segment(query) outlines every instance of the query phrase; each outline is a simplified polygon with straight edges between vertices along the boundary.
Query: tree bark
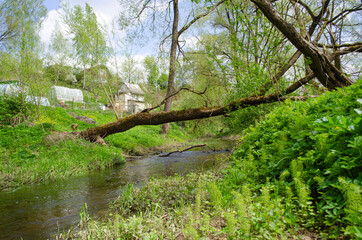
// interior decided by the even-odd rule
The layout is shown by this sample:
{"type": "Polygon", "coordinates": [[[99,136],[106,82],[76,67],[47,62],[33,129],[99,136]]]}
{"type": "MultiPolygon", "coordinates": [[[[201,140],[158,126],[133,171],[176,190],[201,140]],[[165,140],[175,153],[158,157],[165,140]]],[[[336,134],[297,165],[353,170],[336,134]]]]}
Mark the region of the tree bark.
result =
{"type": "MultiPolygon", "coordinates": [[[[301,51],[297,50],[285,65],[281,67],[279,71],[273,76],[271,77],[271,81],[268,82],[262,86],[259,90],[258,94],[260,95],[264,95],[272,86],[278,82],[281,78],[297,61],[302,54],[301,51]]],[[[311,38],[315,31],[323,16],[326,14],[328,5],[330,1],[331,0],[325,0],[321,9],[318,15],[316,16],[311,12],[309,8],[308,7],[311,17],[312,15],[313,20],[311,25],[309,28],[307,33],[305,37],[309,39],[311,39],[311,38]]],[[[310,75],[311,71],[311,70],[308,65],[307,67],[306,65],[306,76],[310,75]]],[[[320,36],[315,39],[317,42],[320,37],[320,36]]]]}
{"type": "Polygon", "coordinates": [[[321,51],[315,46],[310,42],[303,38],[301,34],[290,24],[283,19],[274,9],[271,4],[270,0],[250,0],[255,3],[273,25],[277,27],[283,34],[297,49],[303,53],[305,57],[310,59],[311,61],[310,67],[316,76],[323,86],[331,90],[341,87],[347,86],[352,84],[351,80],[347,78],[347,76],[337,69],[321,51]]]}
{"type": "MultiPolygon", "coordinates": [[[[178,41],[179,37],[196,22],[200,19],[206,16],[216,9],[216,8],[227,0],[222,0],[220,1],[203,13],[198,15],[188,23],[179,30],[178,29],[179,17],[179,13],[178,0],[173,0],[173,8],[174,14],[172,32],[171,36],[172,36],[171,44],[170,61],[169,69],[168,84],[166,96],[166,100],[164,110],[166,112],[171,110],[174,88],[174,84],[176,69],[176,60],[178,41]]],[[[162,134],[168,134],[170,126],[169,123],[165,123],[161,128],[162,134]]]]}
{"type": "MultiPolygon", "coordinates": [[[[173,19],[172,38],[171,43],[170,62],[169,69],[168,84],[166,96],[166,100],[164,108],[164,111],[167,112],[171,110],[172,100],[172,96],[174,89],[174,84],[176,68],[176,56],[177,46],[179,35],[178,29],[179,15],[178,0],[174,0],[173,3],[174,18],[173,19]]],[[[169,123],[164,123],[161,128],[162,134],[167,134],[169,131],[170,126],[169,123]]]]}

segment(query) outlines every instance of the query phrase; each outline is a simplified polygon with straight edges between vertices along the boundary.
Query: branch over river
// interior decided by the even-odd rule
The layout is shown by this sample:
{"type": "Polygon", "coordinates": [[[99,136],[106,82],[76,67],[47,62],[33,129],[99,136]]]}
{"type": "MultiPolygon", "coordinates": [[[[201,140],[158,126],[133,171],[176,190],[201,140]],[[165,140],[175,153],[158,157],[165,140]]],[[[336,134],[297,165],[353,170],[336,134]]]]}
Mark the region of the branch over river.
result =
{"type": "Polygon", "coordinates": [[[278,101],[283,101],[287,99],[296,100],[304,100],[312,96],[305,97],[301,96],[284,97],[277,94],[271,94],[264,96],[253,96],[240,99],[232,102],[225,106],[194,108],[176,111],[164,112],[142,112],[128,116],[129,117],[122,118],[114,122],[92,128],[79,132],[72,133],[77,136],[93,142],[101,142],[101,139],[113,134],[126,131],[138,125],[157,125],[171,122],[191,120],[206,118],[227,114],[227,113],[251,106],[256,106],[261,104],[270,103],[278,101]]]}

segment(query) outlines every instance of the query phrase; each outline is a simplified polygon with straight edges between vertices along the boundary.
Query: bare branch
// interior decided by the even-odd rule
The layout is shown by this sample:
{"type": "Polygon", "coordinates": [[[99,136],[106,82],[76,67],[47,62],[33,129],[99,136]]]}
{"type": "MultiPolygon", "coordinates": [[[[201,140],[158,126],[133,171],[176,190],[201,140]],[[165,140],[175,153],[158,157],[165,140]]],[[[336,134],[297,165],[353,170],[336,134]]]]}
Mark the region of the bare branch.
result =
{"type": "Polygon", "coordinates": [[[201,14],[197,16],[187,24],[179,30],[179,35],[180,35],[184,32],[192,25],[197,21],[202,18],[206,16],[216,9],[218,6],[227,1],[228,0],[222,0],[213,6],[207,11],[202,14],[201,14]]]}
{"type": "Polygon", "coordinates": [[[362,44],[362,42],[357,42],[355,43],[349,43],[337,45],[328,45],[320,43],[317,44],[318,47],[327,48],[342,48],[346,47],[361,46],[362,44]]]}
{"type": "Polygon", "coordinates": [[[181,153],[192,149],[198,147],[203,147],[207,145],[205,144],[197,144],[199,145],[194,145],[182,150],[177,150],[172,152],[166,153],[168,154],[159,155],[159,157],[167,157],[171,155],[172,154],[177,153],[181,153]]]}
{"type": "Polygon", "coordinates": [[[164,99],[161,103],[154,107],[145,109],[141,112],[149,112],[165,104],[167,100],[168,99],[178,94],[182,91],[185,90],[196,94],[201,96],[201,95],[205,94],[205,93],[207,89],[206,87],[203,92],[198,92],[194,90],[184,87],[182,88],[181,88],[177,91],[172,94],[164,99]]]}
{"type": "Polygon", "coordinates": [[[350,9],[346,9],[338,14],[327,22],[328,24],[333,22],[337,20],[338,18],[342,18],[342,19],[346,17],[349,14],[356,11],[361,11],[362,9],[362,4],[359,5],[354,8],[350,9]]]}
{"type": "Polygon", "coordinates": [[[146,8],[148,8],[148,4],[152,1],[151,0],[147,0],[144,4],[142,8],[138,14],[136,18],[139,18],[142,13],[143,13],[146,8]]]}
{"type": "Polygon", "coordinates": [[[351,53],[357,52],[361,53],[362,51],[362,43],[357,43],[355,44],[350,46],[336,51],[332,53],[331,53],[329,58],[333,59],[337,56],[343,55],[351,53]]]}
{"type": "Polygon", "coordinates": [[[297,3],[306,9],[306,10],[313,20],[315,17],[316,17],[313,12],[309,7],[307,4],[300,0],[290,0],[293,2],[297,3]]]}

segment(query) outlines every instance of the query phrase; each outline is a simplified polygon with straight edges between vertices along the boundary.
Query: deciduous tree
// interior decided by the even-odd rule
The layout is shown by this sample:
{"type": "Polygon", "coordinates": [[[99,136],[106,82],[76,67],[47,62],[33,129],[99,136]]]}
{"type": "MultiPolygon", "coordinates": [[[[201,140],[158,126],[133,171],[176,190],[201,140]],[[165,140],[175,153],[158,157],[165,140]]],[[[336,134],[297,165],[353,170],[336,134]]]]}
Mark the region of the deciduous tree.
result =
{"type": "MultiPolygon", "coordinates": [[[[167,111],[151,113],[149,109],[142,112],[119,120],[115,122],[83,131],[75,134],[79,136],[92,141],[96,141],[115,133],[125,131],[137,125],[156,125],[176,121],[190,120],[204,118],[226,114],[231,111],[235,111],[241,108],[289,99],[305,99],[305,97],[297,96],[292,96],[288,97],[287,95],[294,92],[301,86],[309,82],[315,76],[325,88],[332,90],[338,87],[343,87],[354,83],[341,71],[332,62],[336,57],[350,53],[362,51],[362,43],[356,43],[349,45],[345,45],[338,50],[333,52],[324,51],[318,48],[318,43],[312,41],[309,35],[304,36],[291,24],[277,12],[271,1],[267,0],[251,0],[257,7],[267,18],[290,42],[294,47],[310,61],[308,64],[313,72],[309,75],[294,82],[287,87],[282,91],[276,91],[270,94],[266,94],[273,82],[278,81],[278,78],[272,77],[268,83],[260,87],[260,89],[250,96],[232,102],[223,106],[215,107],[207,107],[187,109],[178,111],[167,111]]],[[[321,19],[327,12],[326,10],[330,2],[329,0],[324,0],[319,15],[313,14],[313,20],[309,27],[309,31],[318,26],[322,30],[321,19]]],[[[290,66],[288,64],[281,67],[282,74],[277,73],[277,76],[282,76],[290,66]]],[[[308,7],[300,1],[297,2],[308,10],[308,7]]],[[[165,98],[165,102],[174,95],[172,94],[165,98]]],[[[294,60],[296,53],[290,61],[294,60]]],[[[343,15],[343,12],[338,15],[343,15]]],[[[354,9],[360,8],[358,6],[354,9]]]]}

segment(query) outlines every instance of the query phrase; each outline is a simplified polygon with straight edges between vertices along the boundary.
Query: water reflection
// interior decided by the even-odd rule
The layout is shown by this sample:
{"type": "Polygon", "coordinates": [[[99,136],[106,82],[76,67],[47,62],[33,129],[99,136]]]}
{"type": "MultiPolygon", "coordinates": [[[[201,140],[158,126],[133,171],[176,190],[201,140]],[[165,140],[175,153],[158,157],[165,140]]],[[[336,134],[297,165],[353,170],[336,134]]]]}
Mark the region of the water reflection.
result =
{"type": "Polygon", "coordinates": [[[79,220],[79,213],[82,206],[87,203],[89,212],[93,214],[107,207],[108,203],[119,195],[121,190],[120,186],[130,183],[140,185],[152,176],[167,176],[176,174],[184,174],[202,168],[208,168],[213,165],[215,160],[222,152],[191,151],[193,152],[176,153],[168,157],[158,157],[156,156],[128,162],[126,164],[100,172],[96,172],[80,177],[72,177],[65,180],[31,186],[27,186],[19,190],[12,192],[0,192],[0,239],[47,239],[57,232],[69,229],[72,225],[76,226],[79,220]]]}

